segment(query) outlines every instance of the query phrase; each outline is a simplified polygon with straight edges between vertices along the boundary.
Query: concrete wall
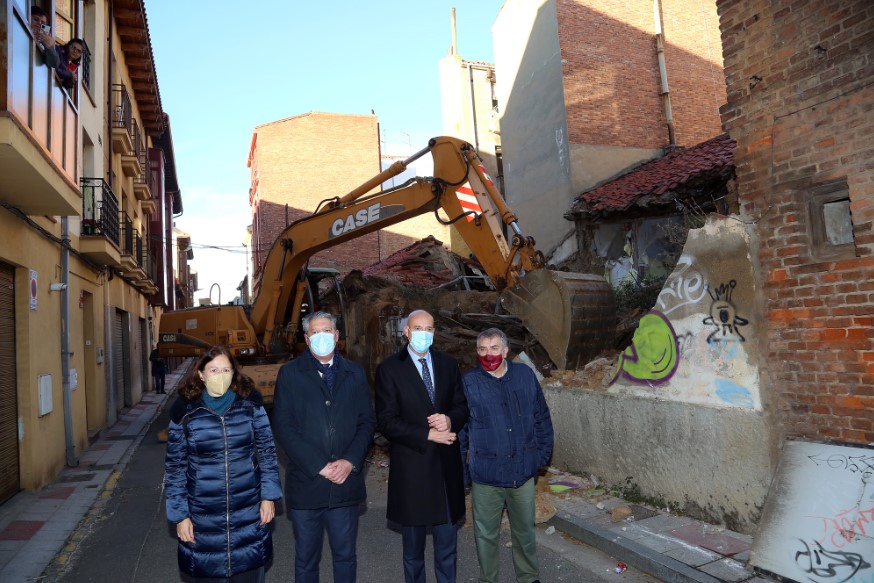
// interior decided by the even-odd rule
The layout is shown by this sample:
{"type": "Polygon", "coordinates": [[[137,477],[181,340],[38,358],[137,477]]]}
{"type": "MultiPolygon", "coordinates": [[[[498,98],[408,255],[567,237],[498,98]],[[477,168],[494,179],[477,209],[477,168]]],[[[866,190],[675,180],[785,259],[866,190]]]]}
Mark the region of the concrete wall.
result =
{"type": "Polygon", "coordinates": [[[640,397],[624,397],[593,391],[582,391],[546,385],[544,391],[551,411],[556,437],[553,465],[576,473],[593,474],[609,485],[625,485],[627,477],[639,487],[642,495],[680,509],[684,513],[725,525],[734,530],[751,532],[759,517],[771,478],[772,462],[766,446],[769,433],[767,418],[762,413],[740,409],[721,409],[640,397]]]}
{"type": "Polygon", "coordinates": [[[506,199],[518,217],[523,233],[534,237],[539,248],[546,253],[562,241],[574,226],[563,219],[563,213],[570,207],[573,196],[571,161],[562,84],[562,67],[554,0],[511,1],[505,3],[493,27],[494,51],[496,63],[501,135],[503,152],[506,199]]]}
{"type": "Polygon", "coordinates": [[[621,483],[630,475],[645,495],[677,505],[690,513],[748,531],[758,518],[770,480],[774,448],[768,402],[761,394],[762,340],[765,331],[757,305],[757,285],[750,248],[750,227],[734,219],[712,215],[703,228],[691,231],[677,267],[668,278],[653,310],[642,317],[632,342],[615,363],[614,381],[599,391],[577,392],[555,387],[549,392],[558,435],[555,460],[559,465],[600,475],[609,483],[621,483]]]}

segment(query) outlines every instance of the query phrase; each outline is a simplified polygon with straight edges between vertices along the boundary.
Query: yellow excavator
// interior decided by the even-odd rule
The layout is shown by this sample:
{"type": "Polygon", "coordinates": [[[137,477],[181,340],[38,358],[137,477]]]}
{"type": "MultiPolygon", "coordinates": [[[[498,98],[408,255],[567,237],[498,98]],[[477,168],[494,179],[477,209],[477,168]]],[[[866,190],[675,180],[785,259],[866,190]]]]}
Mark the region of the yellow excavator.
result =
{"type": "Polygon", "coordinates": [[[254,378],[267,403],[272,401],[273,384],[279,366],[303,348],[299,330],[300,316],[315,307],[315,281],[331,274],[326,270],[307,269],[308,258],[319,251],[430,211],[443,223],[453,223],[501,295],[501,304],[508,313],[518,317],[543,347],[558,369],[584,364],[612,342],[615,329],[615,307],[612,289],[602,276],[549,270],[532,237],[524,236],[513,213],[485,173],[480,159],[472,145],[452,137],[432,137],[427,147],[399,162],[343,196],[331,199],[312,214],[285,227],[270,250],[262,274],[260,290],[252,306],[218,305],[170,311],[161,316],[158,348],[163,356],[197,356],[216,343],[227,344],[250,376],[254,378]],[[392,189],[371,192],[389,179],[402,173],[411,163],[429,153],[433,157],[434,177],[416,177],[392,189]],[[482,211],[471,220],[462,220],[472,213],[463,209],[456,191],[468,184],[482,211]],[[504,235],[503,224],[509,228],[510,241],[504,235]],[[449,219],[442,219],[437,211],[442,210],[449,219]]]}

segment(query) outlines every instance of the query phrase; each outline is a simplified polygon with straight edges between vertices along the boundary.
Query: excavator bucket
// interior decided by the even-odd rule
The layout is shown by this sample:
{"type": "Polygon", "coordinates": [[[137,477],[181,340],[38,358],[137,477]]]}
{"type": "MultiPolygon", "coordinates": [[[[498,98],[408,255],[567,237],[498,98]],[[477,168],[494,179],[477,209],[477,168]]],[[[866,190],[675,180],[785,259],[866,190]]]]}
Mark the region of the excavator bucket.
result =
{"type": "Polygon", "coordinates": [[[550,358],[559,369],[575,369],[586,364],[606,348],[612,347],[616,326],[616,314],[613,290],[604,278],[596,275],[554,271],[546,269],[537,269],[529,272],[501,294],[501,303],[506,310],[520,319],[545,349],[550,358]]]}

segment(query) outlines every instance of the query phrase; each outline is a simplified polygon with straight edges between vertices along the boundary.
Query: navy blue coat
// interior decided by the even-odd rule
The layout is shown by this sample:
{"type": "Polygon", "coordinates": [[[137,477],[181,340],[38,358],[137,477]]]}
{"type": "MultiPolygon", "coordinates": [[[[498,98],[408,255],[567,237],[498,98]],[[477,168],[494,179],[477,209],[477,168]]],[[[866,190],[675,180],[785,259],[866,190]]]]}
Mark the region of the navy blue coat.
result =
{"type": "Polygon", "coordinates": [[[466,462],[466,479],[490,486],[515,488],[522,485],[548,463],[553,449],[553,428],[549,411],[541,388],[532,370],[527,365],[506,361],[508,369],[502,377],[496,378],[478,366],[463,375],[464,389],[470,413],[467,425],[459,435],[463,455],[466,462]]]}
{"type": "Polygon", "coordinates": [[[388,357],[376,369],[376,408],[379,431],[391,441],[387,517],[390,521],[409,526],[434,525],[458,521],[465,513],[462,461],[458,442],[448,445],[428,441],[429,428],[427,417],[435,413],[442,413],[450,417],[451,431],[458,433],[467,421],[468,411],[457,360],[442,352],[431,350],[436,405],[431,402],[418,368],[406,346],[398,354],[388,357]],[[447,501],[450,515],[447,517],[447,501]]]}
{"type": "Polygon", "coordinates": [[[165,465],[166,512],[169,522],[176,524],[187,518],[192,519],[195,540],[193,544],[180,542],[178,548],[178,563],[181,571],[195,577],[227,577],[263,566],[272,557],[272,543],[270,525],[260,525],[260,504],[262,500],[279,500],[281,491],[275,445],[261,395],[254,390],[246,400],[238,397],[222,417],[204,405],[200,398],[192,401],[179,397],[172,407],[165,465]]]}
{"type": "Polygon", "coordinates": [[[316,368],[314,357],[306,353],[280,367],[275,386],[272,422],[277,441],[288,457],[286,469],[286,502],[289,508],[300,510],[343,507],[357,505],[367,498],[362,468],[369,446],[373,439],[375,425],[369,386],[362,366],[334,353],[335,383],[332,395],[316,368]],[[344,458],[355,467],[343,484],[335,484],[318,474],[328,463],[344,458]]]}

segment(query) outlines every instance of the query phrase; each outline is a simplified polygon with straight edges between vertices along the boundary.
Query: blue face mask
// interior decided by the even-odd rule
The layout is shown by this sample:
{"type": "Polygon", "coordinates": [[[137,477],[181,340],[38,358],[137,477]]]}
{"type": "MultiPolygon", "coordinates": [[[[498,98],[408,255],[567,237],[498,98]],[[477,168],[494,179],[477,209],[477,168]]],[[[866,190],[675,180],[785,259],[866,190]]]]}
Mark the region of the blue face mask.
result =
{"type": "Polygon", "coordinates": [[[315,355],[321,357],[325,357],[331,354],[334,350],[335,347],[334,332],[320,332],[309,337],[309,344],[310,348],[315,355]]]}
{"type": "Polygon", "coordinates": [[[422,354],[428,351],[433,342],[433,335],[431,332],[423,331],[411,331],[410,340],[410,345],[415,352],[422,354]]]}

